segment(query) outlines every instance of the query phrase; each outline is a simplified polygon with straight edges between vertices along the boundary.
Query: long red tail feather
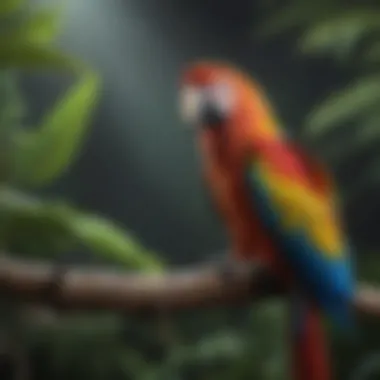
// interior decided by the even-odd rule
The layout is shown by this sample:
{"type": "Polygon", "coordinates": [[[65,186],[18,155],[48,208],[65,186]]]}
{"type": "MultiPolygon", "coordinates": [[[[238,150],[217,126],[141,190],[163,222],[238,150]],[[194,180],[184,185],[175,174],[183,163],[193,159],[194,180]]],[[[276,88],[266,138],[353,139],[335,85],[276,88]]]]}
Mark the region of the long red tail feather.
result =
{"type": "Polygon", "coordinates": [[[292,305],[292,324],[291,329],[293,372],[293,376],[294,380],[332,380],[332,377],[328,352],[326,337],[322,321],[321,314],[317,308],[303,302],[302,305],[292,305]]]}

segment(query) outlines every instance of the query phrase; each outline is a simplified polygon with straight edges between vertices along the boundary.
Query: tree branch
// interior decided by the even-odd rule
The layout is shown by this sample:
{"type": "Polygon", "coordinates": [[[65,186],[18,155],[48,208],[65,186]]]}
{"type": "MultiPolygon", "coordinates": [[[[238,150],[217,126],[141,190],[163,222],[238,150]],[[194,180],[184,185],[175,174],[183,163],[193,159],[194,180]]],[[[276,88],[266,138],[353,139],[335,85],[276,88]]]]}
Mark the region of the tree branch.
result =
{"type": "MultiPolygon", "coordinates": [[[[96,270],[74,268],[67,270],[56,291],[53,298],[49,291],[54,281],[54,266],[50,264],[22,261],[2,256],[0,260],[0,292],[6,296],[16,297],[23,301],[54,306],[59,306],[69,309],[92,310],[97,309],[121,311],[127,311],[133,313],[144,311],[167,310],[175,311],[179,310],[239,304],[280,294],[279,287],[262,267],[233,267],[229,277],[222,276],[220,267],[216,265],[174,271],[160,275],[108,272],[96,270]]],[[[359,312],[380,317],[380,290],[361,284],[355,298],[354,306],[359,312]]]]}

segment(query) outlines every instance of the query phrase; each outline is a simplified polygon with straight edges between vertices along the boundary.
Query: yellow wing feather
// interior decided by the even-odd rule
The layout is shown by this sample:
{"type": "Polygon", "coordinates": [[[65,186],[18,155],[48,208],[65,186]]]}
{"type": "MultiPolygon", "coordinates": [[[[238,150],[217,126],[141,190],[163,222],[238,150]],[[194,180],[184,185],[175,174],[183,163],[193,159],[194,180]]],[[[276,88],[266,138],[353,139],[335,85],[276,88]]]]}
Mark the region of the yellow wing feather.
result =
{"type": "Polygon", "coordinates": [[[290,230],[301,230],[306,233],[311,243],[315,244],[319,251],[327,257],[332,259],[341,258],[343,251],[343,241],[341,232],[338,224],[332,199],[328,199],[309,188],[303,185],[269,169],[263,165],[258,165],[258,171],[261,179],[265,184],[273,202],[277,210],[281,225],[286,229],[290,230]]]}

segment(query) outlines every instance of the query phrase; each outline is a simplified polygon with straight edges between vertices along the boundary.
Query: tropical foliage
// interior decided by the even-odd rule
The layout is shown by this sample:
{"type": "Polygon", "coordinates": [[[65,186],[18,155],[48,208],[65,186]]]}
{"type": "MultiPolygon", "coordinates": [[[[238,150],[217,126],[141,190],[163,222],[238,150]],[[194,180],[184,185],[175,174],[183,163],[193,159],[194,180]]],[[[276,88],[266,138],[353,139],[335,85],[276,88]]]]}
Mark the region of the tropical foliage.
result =
{"type": "Polygon", "coordinates": [[[362,191],[380,183],[380,160],[377,147],[380,135],[380,91],[380,9],[376,2],[369,0],[348,2],[339,0],[314,2],[293,0],[285,2],[261,3],[268,15],[256,34],[259,38],[276,38],[287,34],[294,39],[295,51],[316,61],[330,59],[344,74],[341,86],[327,95],[311,109],[305,120],[302,136],[306,142],[316,147],[321,153],[335,167],[356,159],[365,152],[373,152],[370,162],[365,170],[359,175],[355,184],[345,186],[347,197],[360,195],[362,191]]]}
{"type": "MultiPolygon", "coordinates": [[[[34,195],[64,175],[78,156],[92,121],[100,93],[101,81],[98,74],[84,63],[58,49],[53,42],[59,31],[60,17],[56,10],[27,11],[25,2],[21,0],[1,0],[0,5],[0,230],[0,242],[1,250],[13,255],[32,258],[61,256],[78,248],[86,247],[105,262],[113,262],[143,270],[161,270],[163,266],[155,254],[140,245],[133,236],[115,223],[97,215],[82,211],[60,199],[41,198],[34,195]],[[53,108],[48,110],[37,125],[26,125],[27,105],[20,91],[19,80],[25,72],[31,73],[35,71],[50,71],[59,75],[66,75],[72,78],[72,83],[61,96],[53,108]]],[[[83,319],[62,319],[58,325],[59,329],[37,328],[33,312],[26,306],[3,297],[0,301],[0,326],[2,341],[10,348],[3,353],[4,363],[11,363],[11,371],[0,374],[1,378],[29,378],[28,368],[32,364],[33,373],[38,373],[38,363],[46,363],[46,359],[51,360],[51,367],[54,373],[53,377],[64,372],[62,367],[70,368],[70,353],[91,335],[92,342],[99,342],[98,348],[104,350],[103,341],[113,339],[112,329],[106,327],[111,325],[101,317],[87,317],[84,330],[83,319]]],[[[88,345],[87,350],[92,363],[97,354],[88,345]]],[[[86,358],[82,357],[83,365],[86,371],[86,358]]],[[[98,374],[104,373],[105,368],[97,369],[98,374]]],[[[46,373],[49,367],[45,365],[42,371],[46,373]]],[[[90,374],[93,367],[88,364],[90,374]]],[[[8,367],[1,365],[0,371],[8,367]]],[[[112,343],[117,347],[117,339],[112,343]]],[[[115,353],[110,347],[109,353],[115,353]]]]}
{"type": "MultiPolygon", "coordinates": [[[[103,259],[146,270],[161,270],[163,265],[152,252],[141,246],[132,235],[105,218],[82,211],[60,199],[39,198],[32,194],[64,175],[79,153],[94,115],[101,85],[99,75],[85,64],[57,49],[53,43],[59,29],[59,12],[48,10],[32,13],[24,12],[24,0],[0,0],[0,145],[0,246],[9,252],[33,257],[59,255],[85,245],[103,259]],[[19,89],[18,81],[24,70],[54,70],[59,75],[70,75],[75,81],[53,108],[48,111],[37,126],[25,125],[26,103],[19,89]]],[[[69,378],[167,380],[205,379],[212,380],[247,379],[288,380],[285,331],[286,320],[283,302],[277,301],[262,306],[254,305],[251,311],[221,310],[204,313],[189,312],[186,316],[161,316],[149,319],[100,314],[82,315],[67,315],[63,313],[49,321],[34,317],[32,311],[9,300],[0,299],[0,328],[11,342],[9,351],[4,356],[24,375],[29,361],[30,372],[38,379],[65,379],[69,378]]],[[[359,14],[354,16],[353,11],[359,10],[359,5],[348,6],[341,1],[323,1],[316,3],[294,0],[267,8],[268,18],[262,32],[268,36],[288,31],[297,38],[299,50],[308,54],[329,56],[347,71],[349,87],[337,91],[314,109],[305,121],[303,138],[319,146],[322,151],[330,154],[329,136],[337,130],[348,129],[345,139],[331,154],[334,162],[355,156],[377,139],[376,118],[380,116],[376,110],[378,78],[376,63],[380,56],[376,49],[377,27],[375,20],[377,8],[362,0],[359,14]],[[358,134],[365,129],[366,135],[358,134]]],[[[334,350],[339,378],[348,379],[357,363],[363,362],[358,371],[366,371],[369,356],[378,344],[380,333],[378,325],[367,322],[362,330],[360,344],[349,344],[339,336],[334,341],[334,350]]],[[[376,280],[379,274],[369,257],[359,263],[367,279],[376,280]]],[[[9,373],[0,373],[0,378],[10,378],[9,373]]]]}
{"type": "Polygon", "coordinates": [[[0,223],[1,228],[0,243],[2,248],[14,253],[40,255],[47,251],[51,254],[72,249],[79,244],[88,246],[93,253],[98,253],[106,258],[146,269],[150,268],[155,270],[161,267],[153,254],[142,248],[130,234],[126,234],[121,228],[99,216],[94,216],[80,211],[59,200],[40,200],[22,190],[37,190],[47,186],[64,174],[78,155],[91,122],[100,92],[100,79],[97,73],[81,62],[57,49],[53,43],[59,31],[59,15],[56,10],[43,10],[36,13],[22,12],[23,0],[2,0],[0,8],[0,16],[6,25],[1,29],[0,44],[0,129],[1,152],[0,223]],[[51,70],[75,77],[75,82],[65,92],[54,107],[46,112],[38,126],[28,126],[24,124],[26,108],[17,86],[17,80],[24,70],[51,70]]]}
{"type": "MultiPolygon", "coordinates": [[[[23,1],[3,0],[0,6],[0,17],[8,20],[8,27],[2,31],[6,37],[0,39],[0,128],[2,145],[0,199],[0,245],[13,254],[36,257],[58,255],[84,245],[108,261],[115,261],[146,270],[159,270],[163,266],[152,253],[140,245],[131,235],[103,218],[79,211],[62,200],[37,198],[31,192],[45,187],[64,174],[74,161],[83,143],[96,106],[101,82],[97,74],[83,63],[59,51],[52,43],[58,31],[59,19],[55,11],[45,10],[35,14],[26,14],[18,11],[23,1]],[[24,117],[27,108],[17,82],[24,68],[56,70],[59,75],[63,73],[74,76],[76,81],[61,98],[56,106],[47,112],[38,126],[24,126],[24,117]]],[[[41,315],[34,319],[32,311],[9,300],[2,300],[0,326],[5,330],[14,348],[7,353],[15,371],[26,366],[24,362],[31,358],[32,373],[38,378],[70,378],[115,379],[170,380],[190,378],[216,378],[220,379],[256,377],[271,379],[284,379],[283,339],[279,338],[281,313],[277,304],[253,313],[240,328],[224,329],[230,314],[222,311],[181,318],[170,318],[162,322],[168,325],[162,333],[161,320],[142,320],[112,315],[60,315],[58,321],[41,323],[41,315]]]]}

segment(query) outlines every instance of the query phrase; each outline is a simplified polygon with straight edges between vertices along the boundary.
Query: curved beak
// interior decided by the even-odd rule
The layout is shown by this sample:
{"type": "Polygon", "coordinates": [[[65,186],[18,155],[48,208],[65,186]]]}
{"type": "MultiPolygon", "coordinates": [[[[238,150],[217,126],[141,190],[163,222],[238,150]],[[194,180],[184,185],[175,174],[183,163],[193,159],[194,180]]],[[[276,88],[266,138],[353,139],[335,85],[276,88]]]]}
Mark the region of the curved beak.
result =
{"type": "Polygon", "coordinates": [[[187,124],[200,126],[204,128],[213,128],[221,125],[227,117],[227,114],[219,102],[215,99],[204,89],[196,87],[185,87],[181,90],[180,97],[180,114],[183,121],[187,124]]]}

